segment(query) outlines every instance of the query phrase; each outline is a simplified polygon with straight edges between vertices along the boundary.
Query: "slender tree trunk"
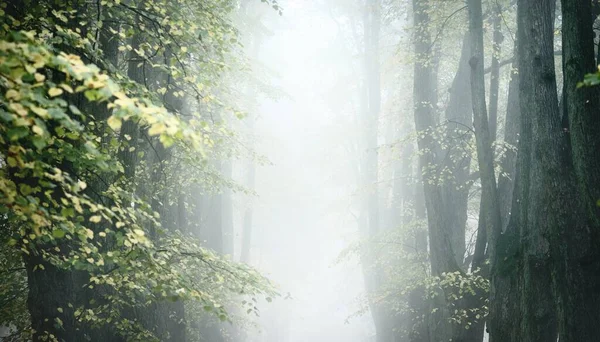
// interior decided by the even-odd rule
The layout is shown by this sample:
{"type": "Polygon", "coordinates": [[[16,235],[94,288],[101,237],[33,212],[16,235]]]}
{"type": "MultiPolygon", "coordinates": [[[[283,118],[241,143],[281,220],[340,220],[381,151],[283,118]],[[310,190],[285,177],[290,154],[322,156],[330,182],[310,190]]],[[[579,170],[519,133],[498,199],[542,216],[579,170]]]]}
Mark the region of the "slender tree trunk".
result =
{"type": "MultiPolygon", "coordinates": [[[[366,0],[365,4],[363,28],[364,29],[365,71],[366,109],[364,113],[365,140],[366,154],[364,161],[364,173],[367,197],[368,236],[373,239],[380,231],[379,212],[378,169],[378,122],[380,114],[381,102],[379,47],[381,16],[381,0],[366,0]]],[[[391,342],[393,335],[389,314],[386,308],[371,299],[370,307],[376,330],[377,342],[391,342]]],[[[371,296],[375,295],[383,282],[383,273],[380,267],[375,264],[377,257],[376,247],[370,243],[368,254],[366,259],[368,266],[365,273],[367,289],[371,296]]]]}
{"type": "MultiPolygon", "coordinates": [[[[418,287],[409,294],[409,305],[411,312],[409,323],[408,341],[413,342],[431,342],[429,325],[431,312],[430,303],[426,296],[427,290],[422,287],[418,287]]],[[[419,181],[414,186],[414,207],[415,219],[421,221],[427,220],[426,207],[422,182],[422,175],[421,168],[417,167],[415,176],[419,181]]],[[[418,260],[426,260],[428,252],[427,235],[427,231],[415,231],[414,242],[418,260]]]]}
{"type": "Polygon", "coordinates": [[[493,260],[495,256],[495,249],[496,241],[502,231],[499,205],[493,163],[494,159],[488,122],[485,95],[483,37],[482,0],[469,0],[468,4],[471,39],[471,52],[472,56],[469,62],[471,69],[471,89],[473,105],[474,121],[478,160],[482,190],[482,203],[485,203],[483,214],[480,214],[480,219],[486,224],[482,227],[487,229],[488,245],[488,256],[493,260]]]}
{"type": "MultiPolygon", "coordinates": [[[[433,169],[439,164],[438,157],[441,151],[433,136],[433,130],[436,124],[433,106],[436,92],[431,63],[431,39],[429,31],[429,0],[413,0],[413,10],[415,34],[414,43],[415,53],[413,97],[415,127],[418,133],[417,143],[420,154],[419,162],[423,180],[425,202],[427,213],[429,244],[431,271],[433,275],[438,276],[445,272],[453,272],[460,271],[452,246],[452,239],[446,228],[445,206],[442,188],[433,169]]],[[[452,327],[449,322],[450,312],[443,294],[434,297],[430,305],[439,310],[428,316],[429,338],[433,341],[442,341],[452,338],[452,327]]]]}
{"type": "MultiPolygon", "coordinates": [[[[513,202],[513,196],[517,175],[517,152],[509,149],[501,162],[502,172],[499,178],[498,188],[503,226],[503,232],[497,243],[497,258],[491,265],[490,278],[490,313],[488,323],[488,328],[491,342],[516,342],[520,340],[517,328],[520,320],[519,300],[519,274],[520,266],[518,256],[520,245],[518,227],[518,202],[513,202]],[[511,206],[515,209],[511,211],[511,206]]],[[[516,71],[517,63],[516,60],[513,64],[513,70],[510,81],[505,126],[504,143],[517,147],[521,117],[519,99],[519,77],[516,71]]],[[[514,55],[517,56],[517,48],[514,55]]],[[[515,200],[520,197],[514,196],[515,200]]]]}
{"type": "Polygon", "coordinates": [[[503,40],[503,36],[501,30],[501,12],[502,10],[496,2],[494,5],[493,3],[494,8],[492,16],[493,36],[493,46],[490,79],[489,102],[489,128],[491,141],[495,141],[497,138],[498,112],[499,84],[500,84],[500,66],[499,61],[501,50],[501,45],[503,40]]]}
{"type": "MultiPolygon", "coordinates": [[[[492,261],[495,257],[496,242],[502,230],[500,213],[494,168],[494,154],[492,148],[492,139],[491,134],[495,134],[495,121],[492,125],[494,131],[490,133],[487,111],[485,90],[482,0],[468,0],[471,55],[469,63],[471,70],[471,87],[477,155],[480,177],[482,187],[477,239],[475,254],[473,260],[473,269],[484,268],[485,248],[487,241],[487,254],[492,261]]],[[[483,319],[476,320],[476,314],[470,313],[470,318],[477,321],[468,332],[464,332],[464,341],[481,341],[483,336],[483,319]]],[[[492,68],[492,80],[495,93],[491,94],[490,101],[494,122],[496,119],[497,105],[498,59],[492,68]]],[[[474,295],[467,295],[466,301],[472,306],[479,306],[484,304],[484,295],[481,290],[476,290],[474,295]]],[[[487,271],[484,271],[483,275],[487,275],[487,271]]]]}
{"type": "Polygon", "coordinates": [[[471,139],[471,132],[469,128],[472,122],[472,109],[471,94],[469,90],[470,81],[469,74],[469,60],[470,56],[469,35],[465,34],[463,39],[461,53],[456,74],[451,87],[448,105],[445,112],[447,139],[446,147],[442,164],[444,169],[441,177],[443,181],[443,190],[446,226],[451,237],[453,254],[458,265],[463,265],[465,257],[465,237],[467,217],[471,155],[465,151],[471,139]]]}
{"type": "MultiPolygon", "coordinates": [[[[500,204],[503,227],[503,232],[508,224],[512,202],[515,180],[517,153],[515,149],[508,149],[500,162],[501,172],[498,179],[498,193],[500,204]]],[[[520,130],[520,125],[521,115],[519,105],[519,78],[517,68],[517,62],[515,61],[512,67],[508,91],[507,108],[504,133],[504,143],[516,149],[520,130]]],[[[515,45],[515,56],[517,56],[517,50],[515,45]]]]}

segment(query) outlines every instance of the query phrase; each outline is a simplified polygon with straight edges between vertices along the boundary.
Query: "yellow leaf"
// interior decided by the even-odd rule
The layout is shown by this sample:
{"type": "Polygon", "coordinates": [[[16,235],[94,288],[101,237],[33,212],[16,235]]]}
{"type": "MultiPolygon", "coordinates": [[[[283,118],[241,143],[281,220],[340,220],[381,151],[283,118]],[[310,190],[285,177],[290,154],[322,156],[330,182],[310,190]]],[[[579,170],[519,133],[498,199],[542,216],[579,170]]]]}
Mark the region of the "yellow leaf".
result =
{"type": "Polygon", "coordinates": [[[36,134],[42,136],[44,134],[44,130],[39,126],[38,125],[34,125],[32,128],[32,131],[36,134]]]}
{"type": "Polygon", "coordinates": [[[145,232],[143,230],[139,229],[134,229],[133,231],[136,235],[140,236],[144,236],[145,234],[145,232]]]}
{"type": "Polygon", "coordinates": [[[55,97],[61,95],[63,92],[63,90],[59,88],[54,87],[48,90],[48,95],[51,97],[55,97]]]}
{"type": "Polygon", "coordinates": [[[13,111],[22,116],[26,116],[27,114],[27,110],[19,103],[10,103],[9,108],[11,108],[13,111]]]}
{"type": "Polygon", "coordinates": [[[5,96],[7,100],[13,99],[17,101],[21,98],[21,96],[19,92],[13,89],[9,89],[6,93],[5,96]]]}
{"type": "Polygon", "coordinates": [[[30,110],[39,116],[44,119],[46,119],[49,117],[48,112],[46,109],[40,107],[32,106],[31,105],[30,110]]]}
{"type": "Polygon", "coordinates": [[[119,130],[121,128],[122,124],[122,123],[121,119],[116,117],[114,115],[110,117],[109,117],[107,121],[107,123],[111,129],[115,130],[119,130]]]}
{"type": "Polygon", "coordinates": [[[39,73],[35,73],[34,76],[36,81],[39,83],[43,82],[45,79],[46,78],[45,75],[39,73]]]}
{"type": "Polygon", "coordinates": [[[92,230],[88,229],[86,229],[86,235],[89,239],[93,239],[94,237],[94,232],[92,230]]]}
{"type": "Polygon", "coordinates": [[[69,85],[65,84],[60,84],[60,87],[69,93],[73,93],[73,90],[69,85]]]}
{"type": "Polygon", "coordinates": [[[85,190],[87,186],[87,184],[83,181],[78,181],[78,185],[81,190],[85,190]]]}
{"type": "Polygon", "coordinates": [[[155,123],[157,124],[153,124],[149,130],[148,133],[150,136],[154,136],[162,134],[166,130],[166,126],[162,123],[155,123]]]}
{"type": "Polygon", "coordinates": [[[93,223],[99,223],[101,220],[101,216],[97,215],[96,215],[89,217],[89,221],[93,223]]]}

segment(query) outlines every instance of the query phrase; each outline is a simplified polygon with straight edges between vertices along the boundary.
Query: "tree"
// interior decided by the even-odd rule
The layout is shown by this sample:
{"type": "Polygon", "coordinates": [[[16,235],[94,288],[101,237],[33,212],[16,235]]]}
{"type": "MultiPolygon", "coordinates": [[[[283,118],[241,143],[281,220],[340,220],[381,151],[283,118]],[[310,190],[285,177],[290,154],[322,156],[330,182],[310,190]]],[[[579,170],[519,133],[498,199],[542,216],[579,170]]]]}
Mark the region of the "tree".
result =
{"type": "Polygon", "coordinates": [[[188,230],[185,198],[199,195],[182,193],[186,185],[211,184],[205,168],[207,157],[214,157],[212,147],[223,142],[201,115],[184,109],[184,105],[206,112],[229,110],[213,98],[223,66],[209,61],[225,60],[237,34],[227,18],[232,8],[224,2],[215,2],[209,7],[198,7],[192,2],[134,2],[106,1],[65,3],[40,1],[31,3],[11,2],[0,15],[4,25],[0,34],[0,56],[3,66],[0,75],[1,102],[0,171],[2,214],[6,218],[1,235],[8,244],[1,248],[21,257],[29,294],[9,290],[22,299],[27,294],[31,330],[23,322],[25,307],[14,313],[2,311],[2,322],[20,329],[17,333],[37,341],[52,337],[66,341],[79,340],[186,339],[183,321],[197,318],[185,315],[182,301],[198,303],[202,310],[222,320],[230,319],[224,304],[243,289],[246,294],[275,293],[269,283],[248,267],[224,260],[177,230],[188,230]],[[220,29],[198,44],[194,44],[203,32],[194,22],[207,22],[206,17],[224,19],[211,24],[220,29]]]}

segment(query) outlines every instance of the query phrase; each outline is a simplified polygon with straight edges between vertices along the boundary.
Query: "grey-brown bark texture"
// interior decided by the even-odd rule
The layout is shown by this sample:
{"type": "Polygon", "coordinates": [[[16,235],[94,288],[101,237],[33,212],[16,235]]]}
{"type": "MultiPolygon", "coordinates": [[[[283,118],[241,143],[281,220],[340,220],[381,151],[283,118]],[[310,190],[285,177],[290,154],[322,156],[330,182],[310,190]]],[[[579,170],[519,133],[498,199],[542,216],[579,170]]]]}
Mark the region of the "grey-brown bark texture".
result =
{"type": "MultiPolygon", "coordinates": [[[[492,341],[516,341],[517,332],[514,328],[519,320],[518,275],[517,253],[519,245],[519,238],[516,223],[518,212],[517,202],[514,209],[511,213],[516,176],[517,154],[515,150],[509,149],[501,161],[502,172],[498,180],[498,192],[503,228],[503,234],[499,237],[496,260],[492,264],[490,274],[490,316],[488,327],[492,341]],[[501,265],[505,269],[498,269],[501,265]]],[[[517,70],[517,62],[515,61],[512,67],[510,82],[504,132],[504,143],[516,147],[520,128],[519,77],[517,70]]],[[[515,47],[515,56],[517,52],[515,47]]]]}
{"type": "MultiPolygon", "coordinates": [[[[560,144],[562,137],[554,135],[554,140],[549,131],[543,132],[542,128],[550,129],[548,123],[552,120],[556,123],[560,121],[554,72],[553,39],[553,1],[543,1],[520,1],[518,11],[518,32],[519,49],[518,53],[520,86],[520,106],[522,115],[521,128],[521,138],[519,142],[518,175],[511,223],[515,224],[519,234],[520,246],[519,254],[513,258],[510,251],[514,248],[515,240],[509,238],[516,233],[511,226],[499,242],[498,249],[502,251],[501,257],[494,263],[492,287],[499,285],[506,287],[515,285],[511,280],[510,273],[518,266],[518,293],[521,321],[509,322],[520,327],[511,341],[556,341],[556,327],[551,288],[549,261],[549,245],[539,218],[552,202],[546,190],[557,183],[556,179],[545,187],[542,182],[549,180],[540,173],[548,174],[550,170],[557,171],[560,163],[550,143],[560,144]],[[541,154],[544,150],[547,154],[543,163],[553,163],[543,168],[541,154]],[[503,282],[496,284],[494,277],[504,277],[503,282]]],[[[493,341],[501,341],[500,336],[506,336],[505,326],[496,324],[496,316],[503,313],[493,311],[490,328],[493,341]]],[[[499,304],[492,302],[492,308],[503,308],[499,304]]],[[[492,294],[492,300],[501,301],[502,299],[492,294]]]]}
{"type": "Polygon", "coordinates": [[[568,120],[564,120],[557,96],[553,44],[555,2],[550,0],[523,0],[518,3],[518,28],[521,128],[517,167],[517,178],[510,224],[497,245],[502,254],[493,266],[490,331],[493,341],[556,341],[557,333],[562,341],[600,341],[600,333],[595,325],[600,317],[598,285],[598,209],[596,205],[598,194],[598,138],[598,89],[578,89],[577,84],[588,73],[594,71],[594,58],[591,1],[562,1],[563,74],[564,80],[563,104],[568,120]],[[520,303],[515,309],[514,302],[520,303]]]}
{"type": "Polygon", "coordinates": [[[534,1],[528,0],[518,2],[518,24],[520,92],[520,105],[522,116],[520,148],[521,177],[518,182],[519,219],[517,224],[520,230],[522,279],[520,285],[520,309],[522,313],[520,341],[556,341],[556,318],[551,288],[550,267],[550,256],[551,250],[548,239],[548,233],[552,225],[567,225],[571,218],[561,216],[568,215],[557,193],[569,186],[562,184],[569,178],[564,166],[565,137],[560,126],[560,115],[558,104],[553,47],[554,15],[555,5],[553,0],[534,1]]]}
{"type": "MultiPolygon", "coordinates": [[[[508,94],[504,130],[504,143],[509,146],[500,162],[501,172],[498,178],[498,192],[503,228],[503,232],[508,224],[512,201],[515,178],[517,153],[515,148],[517,147],[520,129],[520,122],[519,85],[519,79],[516,60],[512,65],[508,90],[508,94]]],[[[516,44],[515,45],[515,57],[517,53],[516,44]]]]}
{"type": "Polygon", "coordinates": [[[494,142],[497,138],[498,114],[499,87],[500,81],[500,64],[499,57],[501,50],[501,46],[503,39],[501,28],[501,20],[502,10],[499,3],[493,4],[492,17],[491,19],[493,28],[493,44],[492,49],[490,78],[489,99],[488,111],[489,117],[489,123],[490,139],[494,142]]]}
{"type": "Polygon", "coordinates": [[[488,245],[488,254],[491,260],[495,255],[495,242],[501,231],[501,221],[493,163],[494,157],[491,145],[491,141],[485,96],[484,63],[483,26],[482,4],[481,0],[469,0],[468,4],[471,41],[471,57],[469,63],[471,67],[471,88],[478,162],[482,189],[482,213],[479,220],[485,224],[482,228],[487,229],[488,245]]]}
{"type": "MultiPolygon", "coordinates": [[[[564,164],[572,160],[575,180],[568,178],[561,184],[567,194],[557,193],[561,202],[579,204],[580,208],[562,205],[561,225],[551,225],[551,244],[553,259],[562,262],[554,262],[552,272],[557,300],[560,341],[600,341],[600,330],[597,326],[600,316],[600,235],[600,208],[597,204],[600,197],[600,158],[598,154],[600,146],[600,88],[577,88],[577,83],[582,80],[585,74],[595,71],[593,20],[592,2],[588,0],[582,1],[562,1],[563,67],[565,106],[569,121],[568,134],[563,127],[554,128],[570,139],[570,145],[566,142],[566,148],[571,147],[570,151],[562,154],[564,164]]],[[[563,169],[572,170],[563,164],[563,169]]]]}

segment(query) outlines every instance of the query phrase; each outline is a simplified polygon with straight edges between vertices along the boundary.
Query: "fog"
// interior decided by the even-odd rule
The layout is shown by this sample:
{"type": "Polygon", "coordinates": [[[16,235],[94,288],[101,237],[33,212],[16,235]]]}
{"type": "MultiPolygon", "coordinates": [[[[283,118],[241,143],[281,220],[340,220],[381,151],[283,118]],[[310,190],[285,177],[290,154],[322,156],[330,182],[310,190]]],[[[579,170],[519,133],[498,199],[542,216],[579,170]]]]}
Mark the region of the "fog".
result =
{"type": "Polygon", "coordinates": [[[288,299],[279,299],[272,305],[261,307],[260,331],[253,341],[293,342],[316,341],[369,341],[374,332],[371,319],[367,316],[352,317],[361,307],[360,299],[364,294],[364,279],[357,259],[338,261],[339,254],[360,236],[350,203],[357,188],[348,151],[343,148],[348,136],[340,135],[340,123],[347,119],[348,113],[332,110],[328,94],[335,92],[340,78],[349,73],[353,57],[340,50],[340,35],[334,22],[324,12],[324,4],[308,1],[292,1],[284,4],[285,16],[274,18],[271,24],[272,35],[262,43],[257,61],[276,75],[272,79],[273,85],[286,95],[279,99],[261,98],[255,125],[256,152],[267,157],[270,164],[258,167],[256,177],[254,220],[255,233],[252,238],[250,262],[276,283],[284,294],[290,293],[288,299]]]}

